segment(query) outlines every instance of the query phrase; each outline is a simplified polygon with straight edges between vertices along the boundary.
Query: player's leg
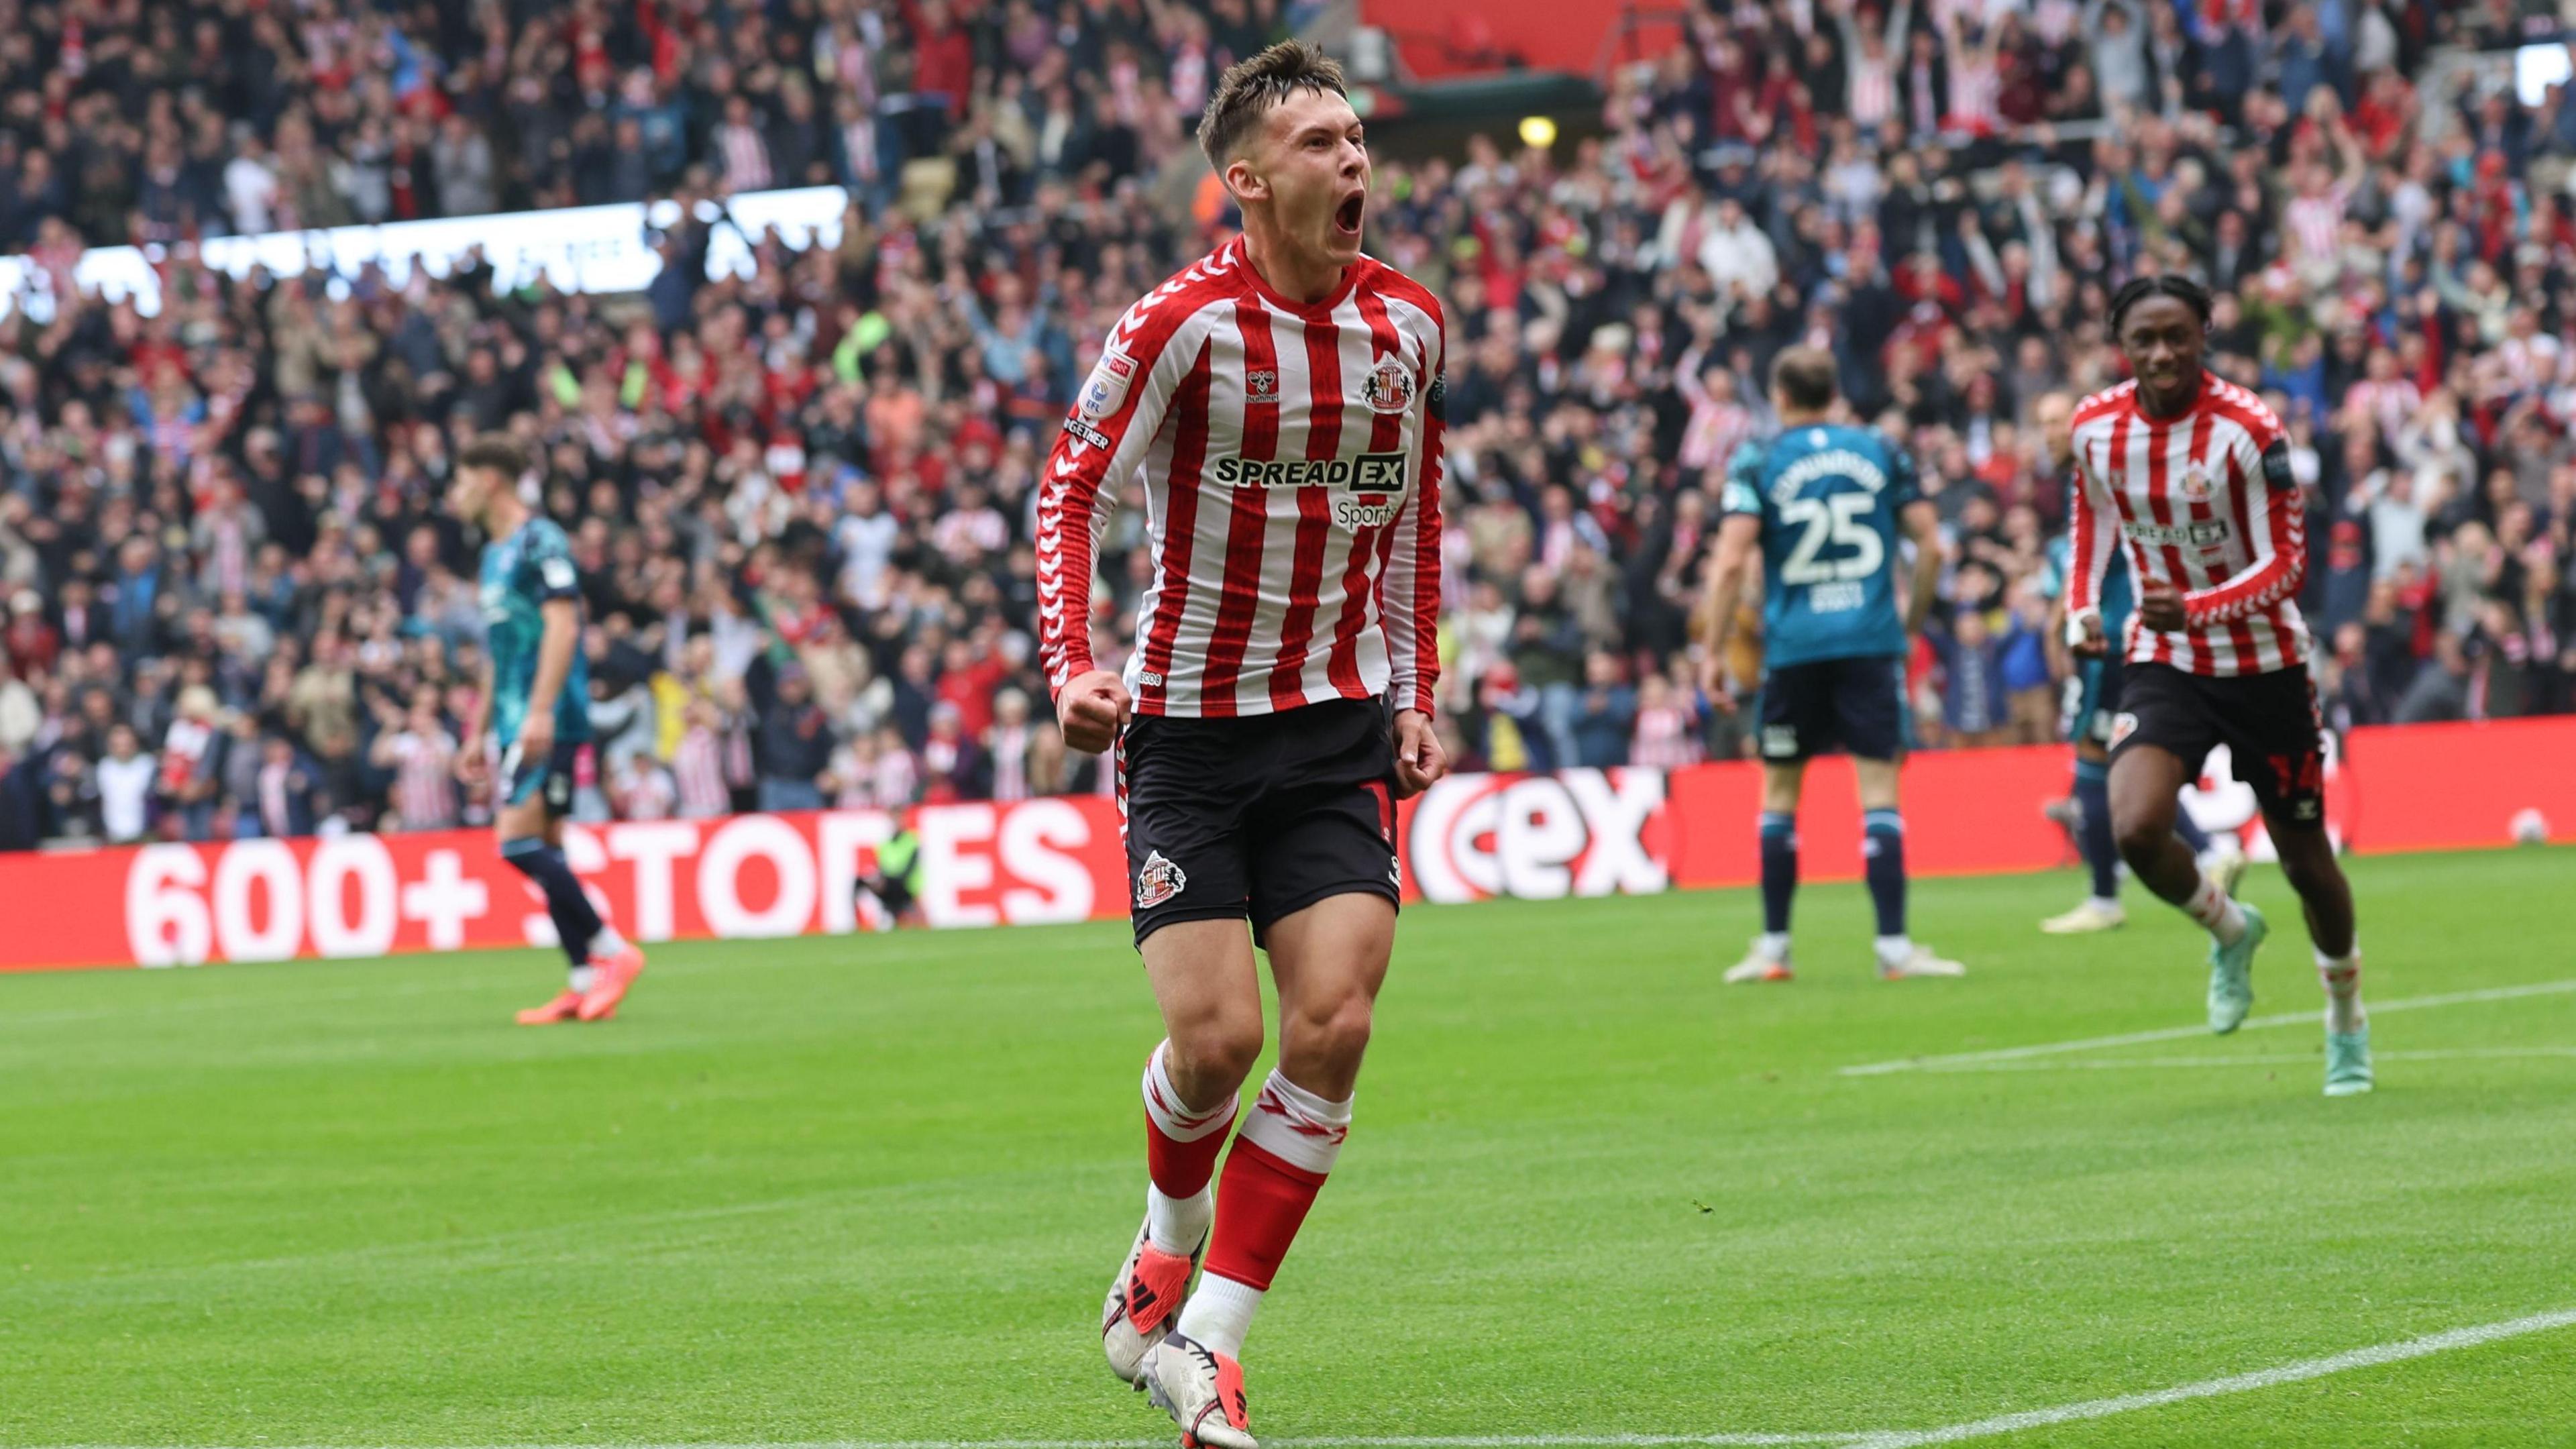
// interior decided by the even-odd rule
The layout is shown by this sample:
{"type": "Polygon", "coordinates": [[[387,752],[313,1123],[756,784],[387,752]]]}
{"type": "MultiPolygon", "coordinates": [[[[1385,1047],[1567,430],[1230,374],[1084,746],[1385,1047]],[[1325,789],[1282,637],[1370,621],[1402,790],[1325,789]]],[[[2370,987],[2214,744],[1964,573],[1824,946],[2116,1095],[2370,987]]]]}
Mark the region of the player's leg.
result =
{"type": "Polygon", "coordinates": [[[2183,910],[2210,933],[2212,940],[2207,1006],[2210,1029],[2223,1035],[2240,1025],[2251,1004],[2250,964],[2268,929],[2260,913],[2234,900],[2221,879],[2204,871],[2194,854],[2174,832],[2181,788],[2193,778],[2220,733],[2198,681],[2165,665],[2139,666],[2124,686],[2124,710],[2117,721],[2109,786],[2114,833],[2121,854],[2140,883],[2159,898],[2183,910]]]}
{"type": "Polygon", "coordinates": [[[1874,955],[1882,979],[1964,976],[1964,965],[1942,958],[1910,937],[1907,920],[1909,886],[1905,858],[1905,836],[1900,801],[1902,755],[1890,758],[1854,757],[1859,800],[1863,810],[1864,877],[1872,900],[1875,923],[1874,955]]]}
{"type": "Polygon", "coordinates": [[[1147,1358],[1172,1328],[1214,1215],[1213,1170],[1236,1115],[1237,1090],[1263,1046],[1261,999],[1246,918],[1249,907],[1241,812],[1247,740],[1256,728],[1234,723],[1148,718],[1134,722],[1119,747],[1119,773],[1137,945],[1164,1021],[1166,1035],[1147,1058],[1140,1089],[1146,1130],[1146,1215],[1104,1301],[1101,1343],[1113,1373],[1132,1384],[1142,1382],[1147,1358]]]}
{"type": "MultiPolygon", "coordinates": [[[[597,910],[586,889],[580,889],[579,900],[587,915],[584,958],[590,977],[577,1013],[582,1022],[598,1022],[612,1018],[647,963],[642,952],[624,938],[597,910]]],[[[546,841],[558,860],[563,858],[564,823],[571,803],[581,744],[558,744],[548,778],[539,793],[547,814],[546,841]]]]}
{"type": "Polygon", "coordinates": [[[1103,1305],[1103,1348],[1114,1374],[1140,1384],[1150,1353],[1173,1329],[1215,1216],[1215,1166],[1236,1118],[1239,1088],[1265,1042],[1258,981],[1249,934],[1240,916],[1178,920],[1159,927],[1139,945],[1165,1026],[1165,1038],[1149,1054],[1141,1079],[1148,1177],[1145,1219],[1103,1305]]]}
{"type": "Polygon", "coordinates": [[[1799,846],[1795,821],[1803,788],[1804,759],[1764,763],[1762,808],[1757,823],[1760,884],[1763,919],[1761,934],[1754,938],[1747,955],[1723,975],[1726,983],[1784,982],[1792,979],[1791,918],[1799,871],[1799,846]]]}
{"type": "Polygon", "coordinates": [[[1373,893],[1345,893],[1316,902],[1272,924],[1264,933],[1280,1001],[1279,1061],[1258,1089],[1256,1101],[1224,1162],[1205,1276],[1182,1314],[1180,1334],[1220,1354],[1236,1357],[1252,1317],[1341,1150],[1351,1123],[1357,1077],[1371,1032],[1374,999],[1387,972],[1396,915],[1393,903],[1373,893]]]}
{"type": "Polygon", "coordinates": [[[2180,806],[2178,792],[2192,775],[2192,767],[2166,747],[2132,741],[2124,746],[2110,765],[2106,783],[2110,820],[2118,853],[2141,884],[2160,899],[2180,907],[2213,932],[2221,929],[2221,917],[2203,889],[2206,884],[2192,850],[2176,835],[2175,824],[2180,806]]]}
{"type": "Polygon", "coordinates": [[[1904,660],[1891,656],[1837,661],[1832,695],[1836,737],[1852,755],[1863,818],[1864,877],[1872,900],[1876,928],[1874,946],[1877,969],[1884,980],[1923,976],[1964,976],[1966,968],[1912,942],[1907,926],[1908,887],[1900,796],[1901,766],[1910,741],[1904,698],[1904,660]]]}
{"type": "Polygon", "coordinates": [[[1174,1329],[1146,1361],[1147,1388],[1193,1441],[1223,1449],[1251,1446],[1239,1355],[1245,1332],[1337,1159],[1351,1124],[1355,1084],[1370,1034],[1374,999],[1387,971],[1398,900],[1391,779],[1394,764],[1385,713],[1373,703],[1301,707],[1283,728],[1269,788],[1249,809],[1251,921],[1269,957],[1280,1004],[1279,1056],[1224,1161],[1204,1274],[1174,1329]]]}
{"type": "MultiPolygon", "coordinates": [[[[505,753],[498,784],[504,795],[495,813],[495,833],[502,859],[538,887],[569,965],[567,989],[545,1004],[518,1013],[520,1025],[551,1024],[578,1019],[586,993],[594,987],[596,974],[590,963],[590,946],[601,922],[561,849],[560,815],[548,808],[552,760],[528,761],[515,747],[505,753]]],[[[569,801],[570,780],[566,774],[560,792],[569,801]]]]}
{"type": "Polygon", "coordinates": [[[1792,979],[1791,916],[1800,868],[1796,821],[1807,759],[1827,742],[1818,735],[1831,729],[1830,715],[1816,708],[1821,676],[1817,665],[1801,664],[1772,669],[1766,676],[1758,703],[1758,741],[1763,763],[1763,799],[1757,826],[1763,927],[1745,957],[1723,975],[1726,983],[1784,982],[1792,979]]]}
{"type": "Polygon", "coordinates": [[[2119,901],[2118,875],[2119,857],[2114,838],[2109,797],[2108,714],[2111,660],[2084,660],[2070,679],[2067,735],[2074,743],[2073,791],[2076,843],[2089,877],[2090,895],[2076,908],[2042,922],[2043,931],[2054,934],[2073,934],[2115,929],[2125,924],[2125,913],[2119,901]]]}
{"type": "Polygon", "coordinates": [[[2327,1058],[2325,1092],[2335,1097],[2370,1091],[2374,1081],[2367,1014],[2361,999],[2361,957],[2357,943],[2355,912],[2348,880],[2340,868],[2331,839],[2321,823],[2293,825],[2267,815],[2267,822],[2284,874],[2301,899],[2321,983],[2327,998],[2325,1021],[2327,1058]]]}
{"type": "Polygon", "coordinates": [[[2240,680],[2228,721],[2231,752],[2256,793],[2285,877],[2300,898],[2321,982],[2326,994],[2326,1094],[2338,1096],[2367,1092],[2374,1085],[2367,1017],[2360,996],[2361,963],[2353,898],[2325,823],[2321,729],[2311,682],[2303,667],[2240,680]]]}

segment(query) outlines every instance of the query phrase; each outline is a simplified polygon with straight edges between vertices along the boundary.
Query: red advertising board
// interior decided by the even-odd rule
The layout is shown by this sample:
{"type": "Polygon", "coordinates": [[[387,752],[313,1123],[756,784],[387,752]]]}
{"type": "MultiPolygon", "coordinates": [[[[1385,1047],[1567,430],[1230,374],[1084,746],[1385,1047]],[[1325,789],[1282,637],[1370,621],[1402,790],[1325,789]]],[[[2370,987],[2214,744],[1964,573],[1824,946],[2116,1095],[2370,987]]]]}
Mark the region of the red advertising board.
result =
{"type": "MultiPolygon", "coordinates": [[[[487,833],[463,831],[0,856],[0,970],[187,964],[553,944],[551,929],[532,889],[500,860],[487,833]]],[[[1460,775],[1406,805],[1400,816],[1406,897],[1435,902],[1628,894],[1752,883],[1760,768],[1730,762],[1677,771],[1581,770],[1550,776],[1460,775]]],[[[853,882],[893,824],[884,812],[850,811],[571,827],[566,852],[609,917],[636,940],[773,937],[854,930],[853,882]]],[[[2374,852],[2506,845],[2525,818],[2553,841],[2576,840],[2576,718],[2355,731],[2329,783],[2329,822],[2353,849],[2374,852]]],[[[940,928],[1075,921],[1125,915],[1125,876],[1116,807],[1104,798],[925,807],[909,816],[922,842],[927,922],[940,928]]],[[[2065,837],[2039,810],[2067,788],[2068,754],[2061,747],[1918,755],[1904,781],[1909,866],[1928,876],[2034,870],[2069,863],[2065,837]]],[[[1860,817],[1849,764],[1828,760],[1811,769],[1801,819],[1803,876],[1820,881],[1859,875],[1860,817]]],[[[2187,803],[2215,831],[2253,827],[2253,797],[2216,760],[2187,803]]]]}

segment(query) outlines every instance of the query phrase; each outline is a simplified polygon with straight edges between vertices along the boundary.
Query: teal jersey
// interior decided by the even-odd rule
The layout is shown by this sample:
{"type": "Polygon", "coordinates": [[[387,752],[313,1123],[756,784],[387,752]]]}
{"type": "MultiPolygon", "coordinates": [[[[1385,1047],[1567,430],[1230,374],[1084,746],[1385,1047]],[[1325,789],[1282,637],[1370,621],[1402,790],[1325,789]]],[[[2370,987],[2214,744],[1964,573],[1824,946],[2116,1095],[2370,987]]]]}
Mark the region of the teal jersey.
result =
{"type": "Polygon", "coordinates": [[[1765,567],[1765,655],[1768,668],[1822,660],[1903,654],[1908,646],[1896,584],[1900,511],[1922,497],[1911,458],[1872,429],[1810,424],[1789,429],[1767,443],[1748,442],[1739,449],[1729,468],[1722,509],[1758,519],[1765,567]]]}
{"type": "MultiPolygon", "coordinates": [[[[2116,651],[2134,606],[2134,600],[2126,549],[2113,547],[2098,596],[2105,638],[2116,651]]],[[[2063,599],[2069,579],[2071,544],[2063,534],[2049,541],[2042,581],[2045,596],[2053,600],[2063,599]]]]}
{"type": "MultiPolygon", "coordinates": [[[[512,536],[487,544],[482,553],[479,585],[495,691],[490,714],[491,729],[505,748],[516,741],[523,725],[536,676],[543,633],[542,604],[567,598],[580,608],[579,580],[564,531],[549,518],[530,518],[512,536]]],[[[590,738],[587,671],[584,651],[576,644],[566,678],[555,704],[555,737],[558,743],[578,743],[590,738]]]]}

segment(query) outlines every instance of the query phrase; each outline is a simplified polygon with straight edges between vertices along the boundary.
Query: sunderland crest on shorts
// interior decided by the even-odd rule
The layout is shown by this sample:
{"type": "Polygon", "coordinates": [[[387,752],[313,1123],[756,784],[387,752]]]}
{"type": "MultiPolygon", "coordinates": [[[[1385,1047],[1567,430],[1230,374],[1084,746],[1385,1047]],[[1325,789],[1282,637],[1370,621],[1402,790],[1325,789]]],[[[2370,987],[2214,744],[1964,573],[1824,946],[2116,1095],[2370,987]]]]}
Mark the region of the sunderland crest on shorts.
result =
{"type": "Polygon", "coordinates": [[[1137,872],[1135,887],[1135,908],[1139,910],[1151,909],[1171,901],[1186,889],[1186,876],[1181,868],[1158,851],[1150,853],[1137,872]]]}
{"type": "Polygon", "coordinates": [[[1389,359],[1380,362],[1368,372],[1363,382],[1363,401],[1375,412],[1388,414],[1402,413],[1412,404],[1416,392],[1413,373],[1398,360],[1389,359]]]}

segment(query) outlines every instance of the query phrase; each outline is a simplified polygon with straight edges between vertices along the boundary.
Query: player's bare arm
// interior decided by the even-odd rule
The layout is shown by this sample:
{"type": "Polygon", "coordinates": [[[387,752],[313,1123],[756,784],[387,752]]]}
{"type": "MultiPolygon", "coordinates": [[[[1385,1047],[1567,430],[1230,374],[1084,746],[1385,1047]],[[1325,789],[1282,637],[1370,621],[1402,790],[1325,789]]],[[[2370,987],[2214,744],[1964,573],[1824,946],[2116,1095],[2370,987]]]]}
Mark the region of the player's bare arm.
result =
{"type": "Polygon", "coordinates": [[[544,628],[535,677],[530,690],[528,716],[521,726],[519,741],[524,758],[542,759],[553,749],[557,703],[580,639],[579,606],[571,599],[549,599],[540,607],[544,628]]]}
{"type": "Polygon", "coordinates": [[[469,785],[478,785],[486,778],[488,771],[487,741],[490,715],[496,684],[494,665],[488,651],[483,655],[475,699],[465,723],[465,731],[458,745],[454,768],[459,779],[469,785]]]}
{"type": "Polygon", "coordinates": [[[1899,517],[1917,548],[1911,565],[1905,627],[1909,635],[1918,634],[1936,598],[1942,569],[1943,551],[1936,506],[1927,500],[1919,500],[1906,506],[1899,517]]]}
{"type": "Polygon", "coordinates": [[[1700,661],[1700,686],[1713,708],[1731,714],[1738,705],[1730,690],[1725,664],[1737,602],[1741,595],[1748,566],[1760,539],[1761,520],[1749,514],[1730,514],[1723,519],[1712,547],[1713,555],[1701,608],[1701,631],[1705,649],[1700,661]]]}

